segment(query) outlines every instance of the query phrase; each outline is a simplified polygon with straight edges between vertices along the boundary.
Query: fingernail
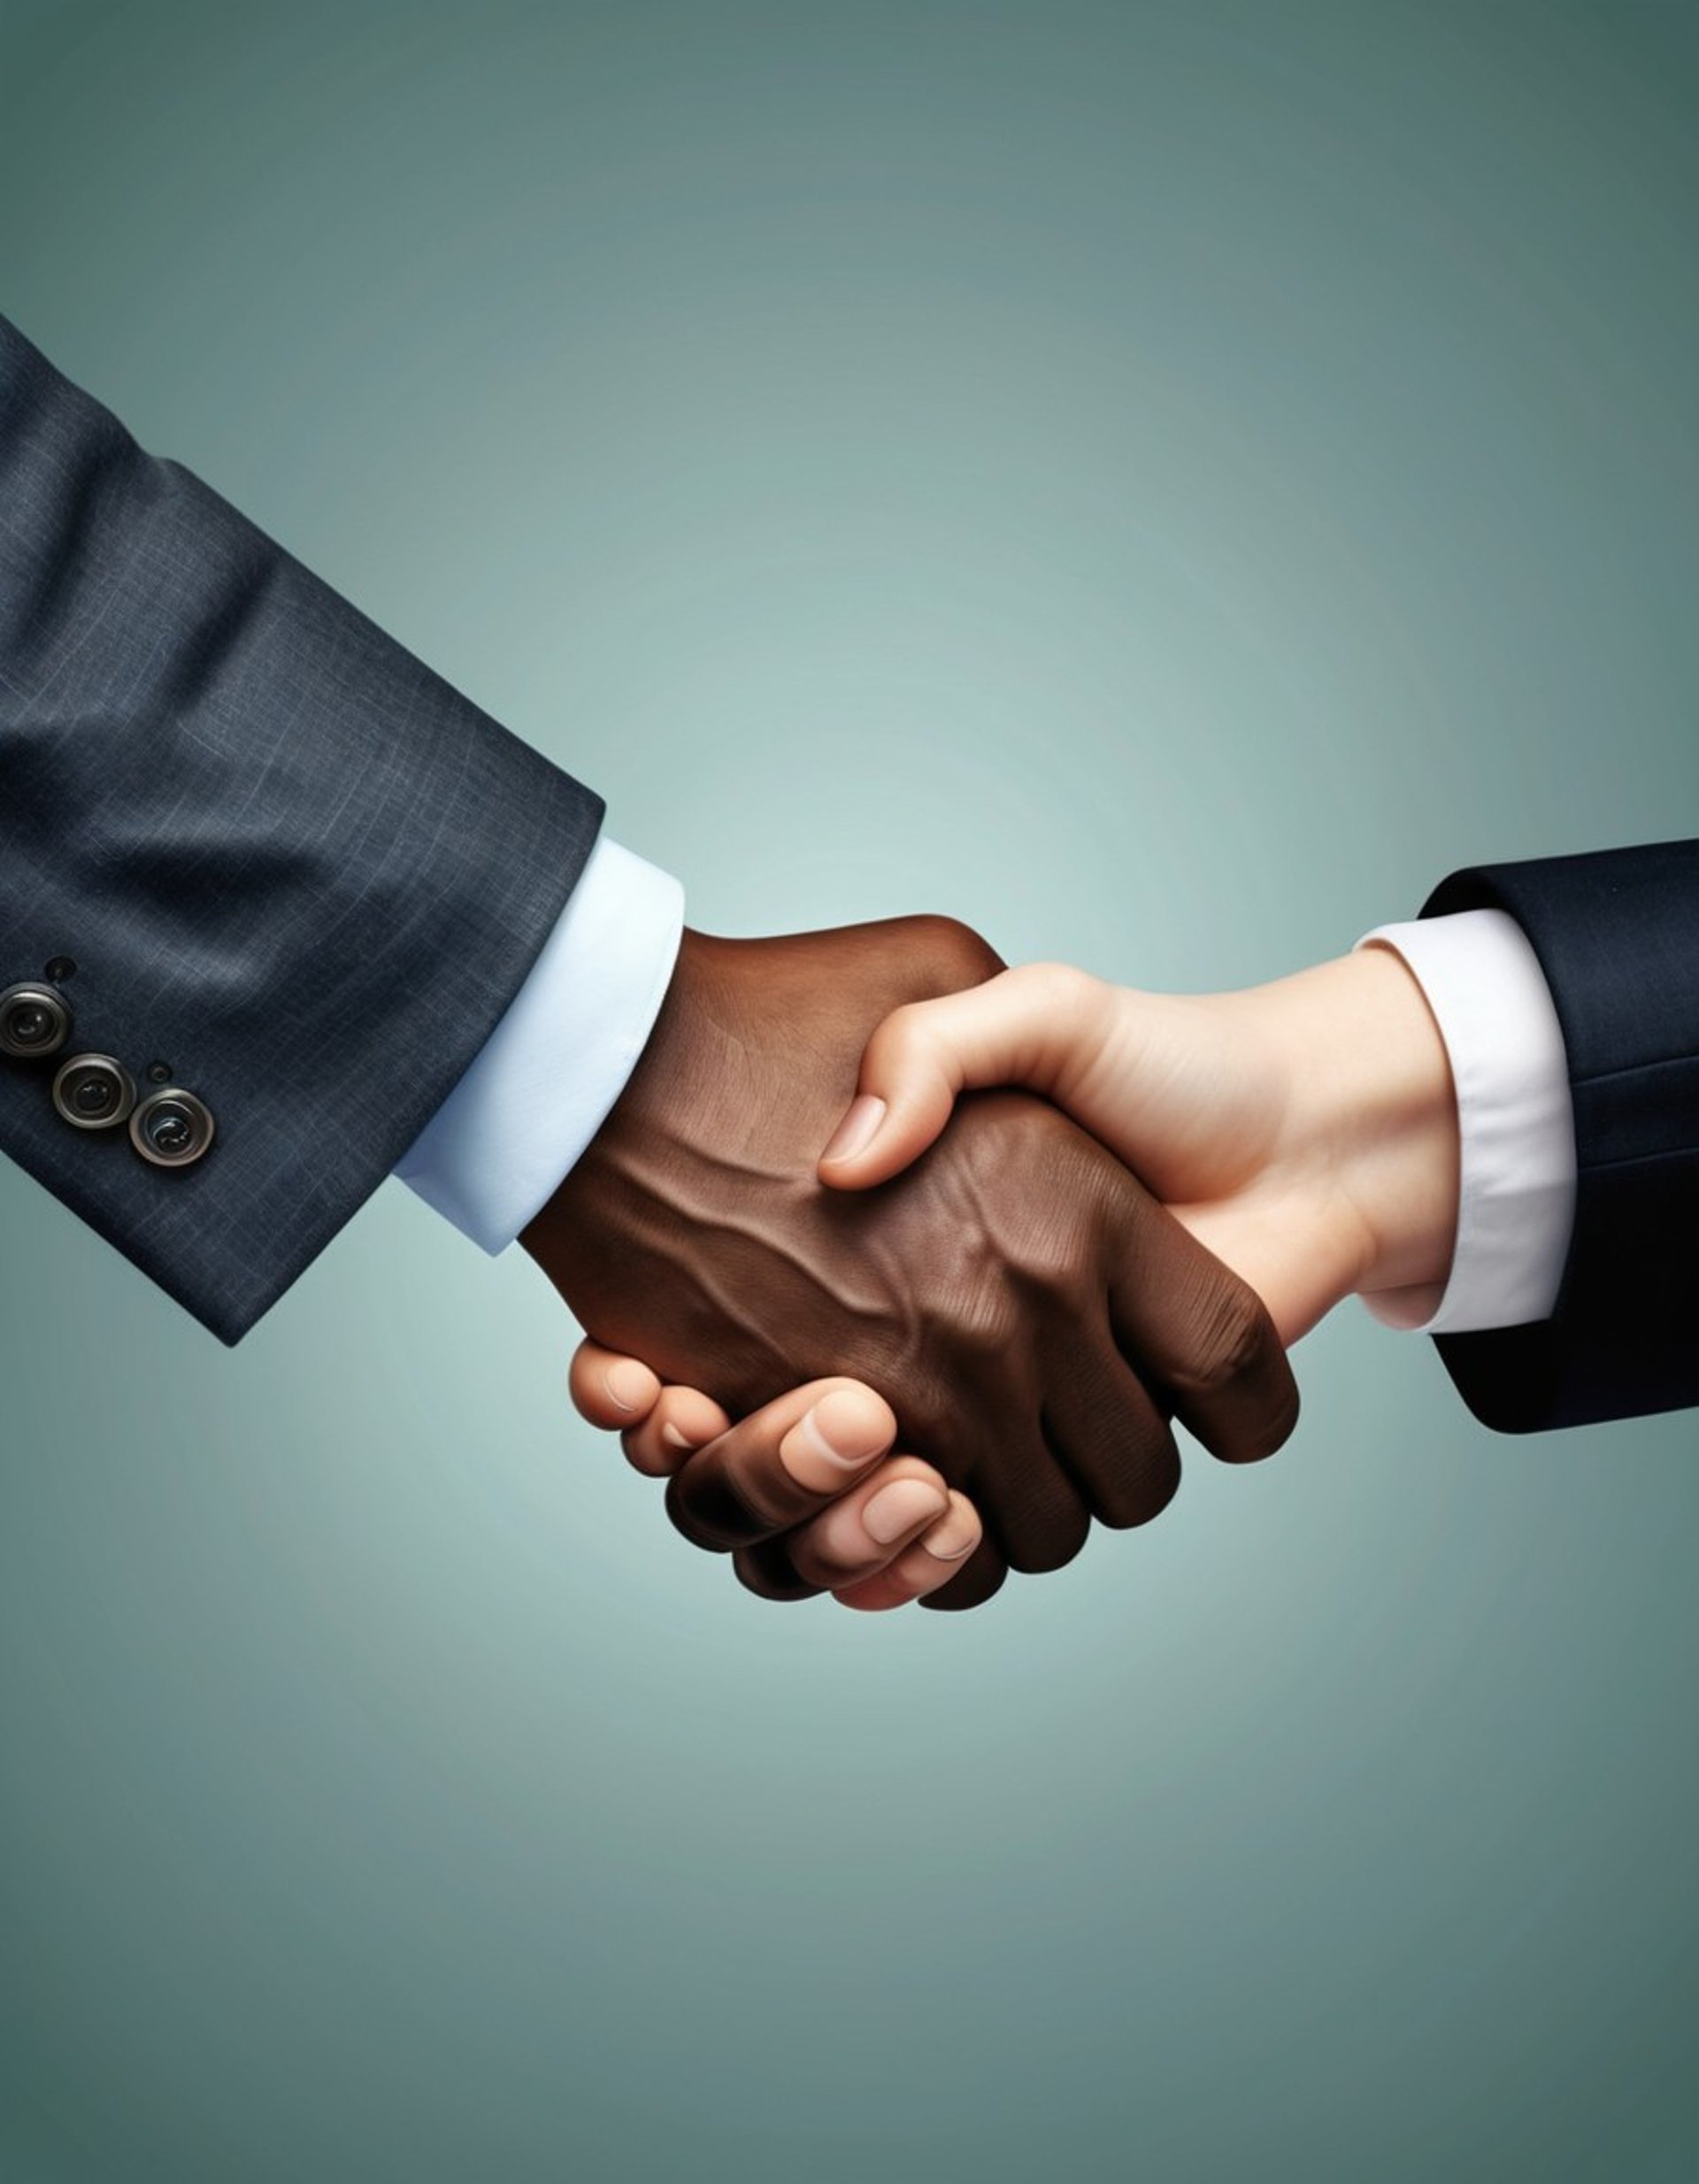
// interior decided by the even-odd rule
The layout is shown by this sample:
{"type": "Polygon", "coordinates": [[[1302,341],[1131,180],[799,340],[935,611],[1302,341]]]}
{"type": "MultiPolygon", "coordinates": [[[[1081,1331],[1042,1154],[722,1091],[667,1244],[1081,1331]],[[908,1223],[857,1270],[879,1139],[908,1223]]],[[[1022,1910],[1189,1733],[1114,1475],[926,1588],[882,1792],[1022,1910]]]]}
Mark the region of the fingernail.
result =
{"type": "Polygon", "coordinates": [[[976,1542],[977,1533],[972,1519],[965,1513],[952,1513],[930,1530],[920,1542],[936,1560],[949,1562],[960,1559],[968,1553],[976,1542]]]}
{"type": "Polygon", "coordinates": [[[603,1388],[612,1403],[622,1411],[634,1411],[641,1407],[649,1391],[649,1375],[646,1369],[634,1360],[624,1359],[616,1362],[605,1369],[603,1377],[603,1388]]]}
{"type": "Polygon", "coordinates": [[[887,1445],[885,1436],[875,1423],[871,1427],[857,1399],[842,1390],[834,1390],[820,1398],[788,1433],[780,1447],[780,1457],[795,1473],[794,1459],[812,1457],[839,1471],[858,1471],[887,1445]]]}
{"type": "Polygon", "coordinates": [[[663,1424],[660,1434],[661,1440],[669,1446],[680,1450],[691,1450],[695,1445],[689,1437],[675,1424],[669,1420],[663,1424]]]}
{"type": "Polygon", "coordinates": [[[888,1110],[885,1100],[872,1095],[859,1095],[851,1104],[821,1155],[822,1161],[840,1161],[852,1158],[865,1150],[878,1132],[888,1110]]]}
{"type": "Polygon", "coordinates": [[[919,1480],[902,1480],[886,1487],[870,1499],[861,1514],[864,1526],[873,1540],[881,1545],[889,1544],[943,1512],[945,1498],[937,1488],[919,1480]]]}

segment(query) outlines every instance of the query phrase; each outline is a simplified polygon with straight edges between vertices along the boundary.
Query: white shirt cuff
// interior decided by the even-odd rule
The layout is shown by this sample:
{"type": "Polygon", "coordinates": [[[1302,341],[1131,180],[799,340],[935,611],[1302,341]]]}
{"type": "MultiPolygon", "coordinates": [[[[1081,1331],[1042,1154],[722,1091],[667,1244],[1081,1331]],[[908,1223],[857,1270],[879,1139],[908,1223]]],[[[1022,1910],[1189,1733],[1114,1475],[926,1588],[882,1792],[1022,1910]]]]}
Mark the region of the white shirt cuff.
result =
{"type": "Polygon", "coordinates": [[[1572,1100],[1563,1035],[1538,958],[1519,925],[1502,910],[1483,909],[1379,927],[1357,944],[1384,944],[1400,955],[1422,988],[1448,1051],[1457,1096],[1460,1134],[1460,1191],[1456,1246],[1449,1278],[1437,1309],[1423,1319],[1399,1307],[1400,1291],[1365,1296],[1365,1303],[1385,1324],[1431,1334],[1502,1328],[1549,1319],[1559,1289],[1572,1229],[1577,1169],[1572,1100]]]}
{"type": "Polygon", "coordinates": [[[683,896],[678,882],[603,836],[599,839],[573,891],[530,973],[484,1047],[394,1172],[415,1191],[492,1256],[504,1250],[544,1205],[588,1145],[621,1093],[647,1042],[673,972],[682,930],[683,896]]]}

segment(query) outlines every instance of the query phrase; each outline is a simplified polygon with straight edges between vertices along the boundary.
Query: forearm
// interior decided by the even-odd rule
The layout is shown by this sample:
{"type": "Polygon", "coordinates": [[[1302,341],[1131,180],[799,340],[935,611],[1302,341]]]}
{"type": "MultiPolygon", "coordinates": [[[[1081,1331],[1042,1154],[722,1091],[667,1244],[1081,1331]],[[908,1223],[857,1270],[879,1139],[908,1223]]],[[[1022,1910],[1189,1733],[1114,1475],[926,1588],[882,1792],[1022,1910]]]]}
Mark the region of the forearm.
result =
{"type": "Polygon", "coordinates": [[[168,1173],[132,1155],[121,1131],[79,1132],[57,1114],[38,1065],[0,1065],[0,1145],[228,1342],[242,1334],[378,1185],[479,1051],[551,930],[596,837],[600,802],[466,702],[187,472],[144,454],[111,416],[0,321],[0,984],[41,975],[49,958],[71,958],[76,1047],[115,1056],[140,1081],[156,1066],[204,1097],[218,1119],[217,1142],[195,1167],[168,1173]]]}

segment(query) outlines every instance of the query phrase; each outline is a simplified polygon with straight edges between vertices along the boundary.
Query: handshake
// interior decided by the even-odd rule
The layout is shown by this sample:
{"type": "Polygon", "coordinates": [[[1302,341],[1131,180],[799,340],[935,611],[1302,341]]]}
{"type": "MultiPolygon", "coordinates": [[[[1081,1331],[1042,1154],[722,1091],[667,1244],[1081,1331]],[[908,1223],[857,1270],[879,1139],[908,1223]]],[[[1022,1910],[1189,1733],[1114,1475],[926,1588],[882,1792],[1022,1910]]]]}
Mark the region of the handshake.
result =
{"type": "Polygon", "coordinates": [[[1175,1422],[1234,1463],[1277,1449],[1297,1415],[1286,1348],[1353,1290],[1381,1318],[1429,1329],[1475,1417],[1505,1431],[1542,1430],[1699,1405],[1690,1272],[1699,1173],[1699,841],[1469,867],[1351,955],[1249,992],[1158,997],[1053,967],[1009,971],[974,934],[927,918],[755,942],[686,935],[657,1019],[647,1014],[677,930],[673,884],[601,837],[602,799],[487,719],[179,465],[155,460],[0,319],[0,999],[1,1147],[227,1342],[240,1342],[393,1171],[491,1250],[521,1235],[591,1337],[573,1378],[579,1406],[668,1484],[673,1520],[767,1596],[830,1590],[854,1606],[976,1604],[1005,1576],[1065,1564],[1091,1528],[1146,1522],[1176,1490],[1175,1422]]]}
{"type": "Polygon", "coordinates": [[[1379,945],[1244,994],[1186,998],[1135,992],[1058,965],[1006,970],[983,940],[951,920],[921,917],[799,937],[733,942],[686,932],[673,983],[640,1065],[597,1136],[521,1239],[587,1330],[571,1378],[580,1413],[621,1434],[633,1465],[667,1480],[671,1519],[696,1545],[730,1554],[742,1583],[775,1600],[828,1592],[855,1609],[978,1605],[1014,1570],[1053,1571],[1079,1553],[1093,1521],[1125,1529],[1157,1516],[1179,1486],[1176,1420],[1224,1461],[1254,1461],[1282,1445],[1298,1416],[1286,1349],[1347,1294],[1375,1293],[1384,1316],[1426,1317],[1445,1286],[1458,1205],[1458,1127],[1446,1048],[1420,988],[1396,952],[1379,945]]]}

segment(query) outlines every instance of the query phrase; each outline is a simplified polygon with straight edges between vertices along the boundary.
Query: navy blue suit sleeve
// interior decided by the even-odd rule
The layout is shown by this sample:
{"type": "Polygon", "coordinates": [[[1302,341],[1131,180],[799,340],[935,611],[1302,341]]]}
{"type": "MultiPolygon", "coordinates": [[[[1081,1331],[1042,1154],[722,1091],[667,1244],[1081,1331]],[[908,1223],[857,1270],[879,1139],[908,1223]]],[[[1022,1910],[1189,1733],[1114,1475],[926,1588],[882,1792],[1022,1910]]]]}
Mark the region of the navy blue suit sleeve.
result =
{"type": "Polygon", "coordinates": [[[50,1066],[0,1059],[0,1146],[223,1339],[234,1343],[277,1299],[385,1177],[479,1051],[551,931],[591,850],[603,811],[599,799],[482,714],[181,466],[154,458],[0,319],[0,986],[40,976],[52,957],[75,960],[64,992],[76,1016],[73,1046],[115,1055],[140,1079],[156,1060],[211,1107],[219,1133],[203,1161],[174,1172],[149,1165],[120,1129],[80,1132],[53,1111],[50,1066]]]}
{"type": "Polygon", "coordinates": [[[1574,1227],[1557,1305],[1549,1320],[1524,1327],[1437,1337],[1444,1363],[1472,1411],[1488,1427],[1517,1433],[1699,1405],[1699,842],[1688,841],[1481,868],[1452,874],[1426,904],[1423,916],[1492,906],[1510,913],[1526,932],[1544,972],[1564,1039],[1575,1119],[1578,1191],[1574,1227]]]}

